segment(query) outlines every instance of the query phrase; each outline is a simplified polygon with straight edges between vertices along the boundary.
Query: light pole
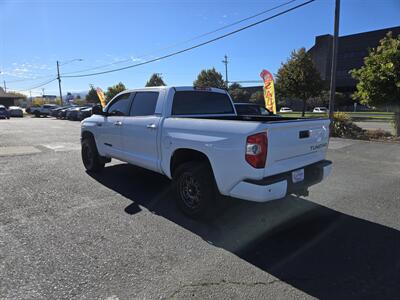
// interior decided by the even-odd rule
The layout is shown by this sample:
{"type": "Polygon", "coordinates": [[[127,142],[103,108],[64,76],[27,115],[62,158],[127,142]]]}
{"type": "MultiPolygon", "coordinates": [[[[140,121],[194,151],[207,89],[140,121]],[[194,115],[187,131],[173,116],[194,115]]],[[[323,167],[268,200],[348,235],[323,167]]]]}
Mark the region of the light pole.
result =
{"type": "Polygon", "coordinates": [[[334,32],[332,50],[332,59],[330,87],[329,111],[329,117],[331,121],[331,127],[332,125],[334,109],[334,103],[336,87],[336,75],[337,63],[338,41],[339,26],[340,6],[340,0],[336,0],[335,3],[335,13],[334,28],[334,32]]]}
{"type": "Polygon", "coordinates": [[[60,65],[64,65],[75,61],[83,61],[83,59],[72,59],[72,60],[65,62],[61,64],[61,62],[57,60],[56,65],[57,63],[57,77],[59,85],[59,90],[61,105],[63,104],[62,94],[61,83],[60,69],[60,65]]]}
{"type": "Polygon", "coordinates": [[[226,87],[228,90],[228,83],[229,85],[228,76],[228,58],[226,54],[225,53],[224,60],[221,62],[225,64],[225,77],[226,87]]]}

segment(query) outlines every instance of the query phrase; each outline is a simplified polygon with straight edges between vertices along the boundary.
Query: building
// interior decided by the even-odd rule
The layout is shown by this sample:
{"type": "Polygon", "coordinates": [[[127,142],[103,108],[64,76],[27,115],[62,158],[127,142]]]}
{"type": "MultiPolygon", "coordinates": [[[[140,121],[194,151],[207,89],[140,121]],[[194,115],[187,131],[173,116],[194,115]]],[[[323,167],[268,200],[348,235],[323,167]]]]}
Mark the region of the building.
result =
{"type": "MultiPolygon", "coordinates": [[[[364,59],[368,54],[368,49],[377,47],[380,41],[390,30],[394,36],[398,36],[400,33],[400,26],[396,27],[389,28],[339,37],[338,48],[338,56],[337,67],[336,84],[338,92],[352,92],[355,90],[356,82],[349,73],[350,70],[359,68],[364,64],[364,59]]],[[[318,36],[315,39],[315,45],[308,50],[318,71],[320,72],[322,79],[328,82],[330,81],[333,36],[329,34],[318,36]]]]}
{"type": "Polygon", "coordinates": [[[6,93],[3,88],[0,87],[0,105],[4,105],[6,107],[12,106],[16,105],[16,101],[21,98],[20,96],[10,93],[6,93]]]}

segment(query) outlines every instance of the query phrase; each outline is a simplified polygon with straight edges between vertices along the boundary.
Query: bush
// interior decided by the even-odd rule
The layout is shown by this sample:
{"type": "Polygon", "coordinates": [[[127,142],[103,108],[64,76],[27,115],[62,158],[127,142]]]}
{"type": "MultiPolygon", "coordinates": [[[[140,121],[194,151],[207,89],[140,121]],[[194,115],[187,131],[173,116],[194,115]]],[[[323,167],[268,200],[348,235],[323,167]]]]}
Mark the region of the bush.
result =
{"type": "Polygon", "coordinates": [[[338,113],[334,113],[331,136],[332,135],[334,137],[338,137],[358,139],[367,139],[369,138],[365,135],[366,131],[356,125],[352,122],[349,114],[342,112],[336,112],[338,113]]]}

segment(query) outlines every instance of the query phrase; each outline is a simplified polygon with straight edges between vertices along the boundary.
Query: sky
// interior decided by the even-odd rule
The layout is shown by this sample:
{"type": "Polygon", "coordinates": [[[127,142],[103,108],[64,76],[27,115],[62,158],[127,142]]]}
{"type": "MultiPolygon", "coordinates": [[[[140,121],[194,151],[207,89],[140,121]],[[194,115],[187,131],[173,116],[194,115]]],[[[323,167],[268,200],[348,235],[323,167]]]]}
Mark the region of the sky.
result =
{"type": "MultiPolygon", "coordinates": [[[[207,36],[187,42],[192,38],[289,1],[289,0],[240,1],[206,0],[166,0],[162,1],[84,0],[0,0],[0,71],[1,87],[6,80],[7,90],[14,90],[35,96],[42,93],[58,95],[58,82],[54,81],[42,87],[34,88],[56,77],[56,60],[60,61],[61,75],[76,75],[112,69],[146,61],[199,43],[236,29],[306,1],[297,0],[286,6],[248,21],[207,36]]],[[[292,51],[304,47],[308,49],[313,46],[316,36],[333,32],[334,0],[316,0],[310,4],[266,22],[218,41],[182,54],[142,66],[108,74],[79,78],[62,78],[62,93],[88,91],[90,83],[103,89],[122,81],[127,88],[142,87],[153,73],[161,73],[164,80],[168,85],[192,85],[201,69],[214,67],[224,75],[226,70],[222,61],[225,55],[229,56],[228,73],[229,81],[259,80],[260,71],[265,68],[275,74],[281,64],[286,61],[292,51]]],[[[400,26],[400,0],[341,0],[340,36],[396,26],[400,26]]]]}

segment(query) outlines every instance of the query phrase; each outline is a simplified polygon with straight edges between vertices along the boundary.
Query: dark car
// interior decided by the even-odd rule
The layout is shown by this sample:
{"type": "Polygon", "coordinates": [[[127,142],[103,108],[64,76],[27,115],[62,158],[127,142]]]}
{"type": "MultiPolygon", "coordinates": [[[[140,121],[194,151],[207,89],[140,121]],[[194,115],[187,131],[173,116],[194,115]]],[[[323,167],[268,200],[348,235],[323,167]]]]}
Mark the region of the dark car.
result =
{"type": "Polygon", "coordinates": [[[10,119],[10,115],[9,112],[5,106],[1,105],[0,106],[0,119],[10,119]]]}
{"type": "Polygon", "coordinates": [[[64,106],[62,107],[58,107],[51,110],[50,115],[54,117],[58,118],[59,114],[59,112],[63,109],[67,107],[64,106]]]}
{"type": "Polygon", "coordinates": [[[83,120],[86,118],[90,117],[92,114],[92,107],[88,107],[83,109],[78,112],[78,120],[82,121],[83,120]]]}
{"type": "Polygon", "coordinates": [[[272,115],[274,114],[269,111],[263,106],[258,104],[252,103],[235,103],[234,105],[238,115],[272,115]]]}
{"type": "Polygon", "coordinates": [[[64,108],[59,111],[58,118],[63,119],[67,118],[66,117],[67,110],[71,108],[72,107],[68,107],[64,108]]]}

